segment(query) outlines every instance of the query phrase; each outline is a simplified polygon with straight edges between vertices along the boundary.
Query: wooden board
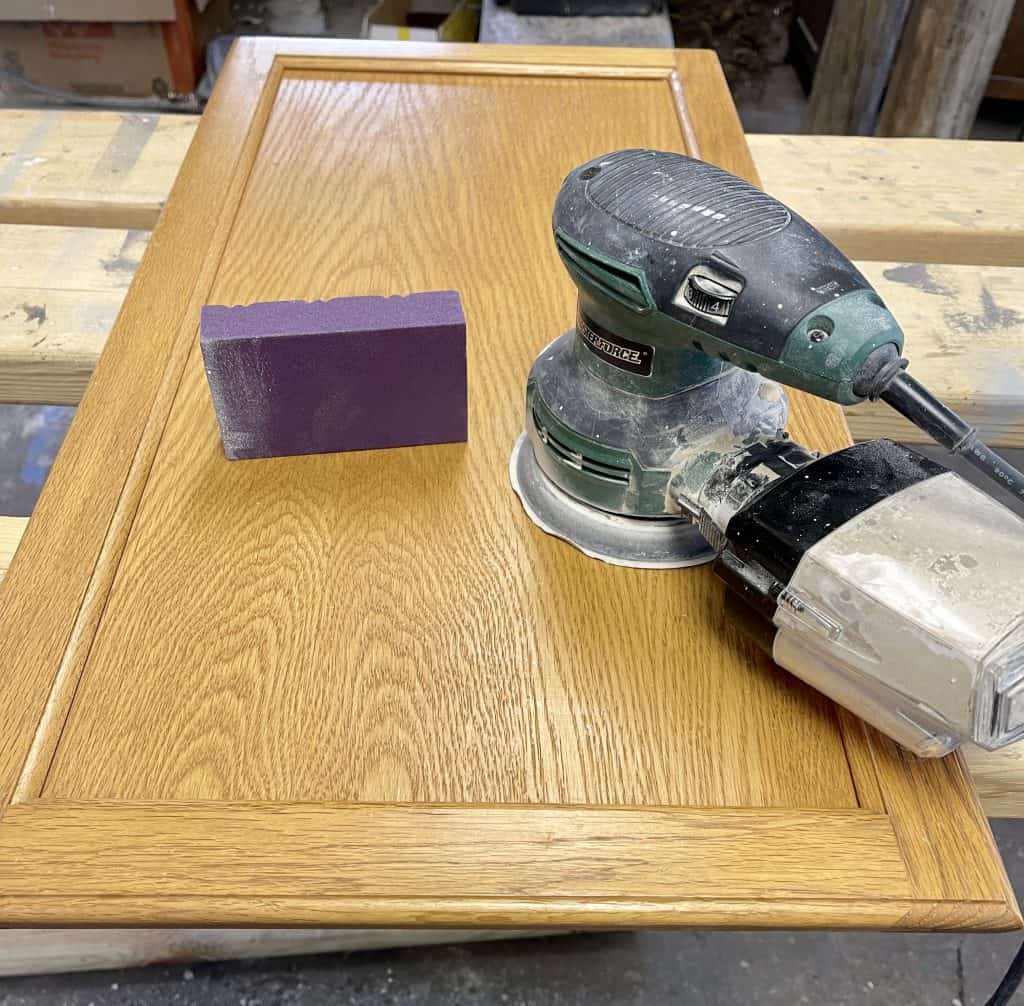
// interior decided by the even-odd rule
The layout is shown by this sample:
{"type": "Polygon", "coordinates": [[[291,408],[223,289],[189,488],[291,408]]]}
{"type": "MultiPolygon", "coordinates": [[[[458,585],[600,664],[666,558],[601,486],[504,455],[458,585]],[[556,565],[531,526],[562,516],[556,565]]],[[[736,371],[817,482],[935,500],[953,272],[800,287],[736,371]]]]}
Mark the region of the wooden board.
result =
{"type": "Polygon", "coordinates": [[[196,116],[47,109],[4,109],[0,114],[0,223],[49,224],[71,226],[151,229],[156,222],[196,128],[196,116]]]}
{"type": "Polygon", "coordinates": [[[28,524],[28,518],[22,517],[12,517],[2,516],[0,520],[0,581],[5,576],[20,541],[28,524]]]}
{"type": "MultiPolygon", "coordinates": [[[[831,5],[831,13],[826,12],[827,30],[814,67],[812,88],[802,126],[807,133],[873,135],[893,61],[911,0],[863,0],[859,3],[831,5]]],[[[810,42],[811,36],[800,17],[803,38],[810,42]]]]}
{"type": "MultiPolygon", "coordinates": [[[[861,261],[857,263],[899,321],[906,335],[905,356],[911,361],[910,372],[976,428],[987,443],[998,448],[1024,448],[1024,268],[1016,267],[861,261]]],[[[930,443],[925,434],[882,402],[866,402],[845,410],[847,421],[856,440],[889,437],[910,443],[930,443]]]]}
{"type": "Polygon", "coordinates": [[[1024,265],[1024,226],[1017,180],[1024,175],[1024,144],[993,141],[947,141],[935,139],[753,135],[747,138],[765,188],[817,226],[851,258],[887,261],[980,264],[1001,266],[1024,265]]]}
{"type": "Polygon", "coordinates": [[[150,237],[147,231],[0,224],[0,402],[75,404],[81,398],[150,237]]]}
{"type": "Polygon", "coordinates": [[[181,966],[187,963],[280,956],[354,952],[429,945],[523,938],[546,935],[544,931],[503,930],[385,929],[346,930],[342,929],[130,929],[44,929],[0,930],[0,977],[104,970],[163,964],[181,966]]]}
{"type": "MultiPolygon", "coordinates": [[[[1019,924],[1014,898],[960,759],[918,763],[762,659],[721,616],[721,590],[707,570],[654,573],[605,567],[538,532],[507,487],[507,456],[521,423],[523,384],[533,355],[572,318],[573,294],[549,239],[550,203],[567,169],[601,151],[639,143],[687,151],[756,178],[720,70],[710,53],[471,47],[249,40],[239,43],[211,103],[0,594],[0,663],[18,670],[0,681],[0,915],[11,924],[572,926],[585,925],[853,926],[994,929],[1019,924]],[[201,303],[449,288],[462,291],[470,327],[470,444],[232,464],[223,459],[195,340],[201,303]]],[[[849,442],[838,410],[795,396],[793,433],[820,449],[849,442]]]]}
{"type": "Polygon", "coordinates": [[[965,750],[965,758],[970,774],[986,812],[991,817],[1024,818],[1024,744],[1019,743],[997,751],[987,751],[973,747],[965,750]]]}
{"type": "Polygon", "coordinates": [[[893,66],[878,123],[878,135],[908,137],[915,136],[965,138],[969,136],[999,52],[1016,0],[989,0],[980,4],[965,0],[917,0],[911,7],[893,66]]]}

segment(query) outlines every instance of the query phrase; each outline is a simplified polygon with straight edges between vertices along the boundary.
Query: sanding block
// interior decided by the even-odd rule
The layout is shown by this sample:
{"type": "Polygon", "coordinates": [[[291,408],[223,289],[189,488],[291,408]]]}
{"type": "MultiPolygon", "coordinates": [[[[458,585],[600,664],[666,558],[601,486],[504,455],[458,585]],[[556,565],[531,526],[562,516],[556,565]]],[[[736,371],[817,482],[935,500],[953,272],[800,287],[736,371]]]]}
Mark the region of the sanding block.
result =
{"type": "Polygon", "coordinates": [[[466,441],[467,429],[466,326],[459,294],[450,290],[389,297],[364,296],[318,301],[280,301],[238,306],[204,306],[201,313],[200,344],[226,456],[234,460],[466,441]]]}

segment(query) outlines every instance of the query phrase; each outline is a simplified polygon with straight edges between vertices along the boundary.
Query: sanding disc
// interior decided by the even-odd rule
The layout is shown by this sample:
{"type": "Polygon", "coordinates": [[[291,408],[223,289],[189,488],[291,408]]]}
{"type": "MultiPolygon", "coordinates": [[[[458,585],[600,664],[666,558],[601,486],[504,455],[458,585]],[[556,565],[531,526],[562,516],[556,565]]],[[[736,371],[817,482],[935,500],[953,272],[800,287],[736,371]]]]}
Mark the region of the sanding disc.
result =
{"type": "Polygon", "coordinates": [[[537,463],[531,444],[525,432],[517,440],[510,459],[510,480],[528,515],[542,530],[571,544],[587,555],[615,565],[640,568],[677,568],[703,564],[715,558],[715,552],[691,522],[673,518],[655,519],[632,518],[600,511],[569,496],[548,479],[537,463]]]}

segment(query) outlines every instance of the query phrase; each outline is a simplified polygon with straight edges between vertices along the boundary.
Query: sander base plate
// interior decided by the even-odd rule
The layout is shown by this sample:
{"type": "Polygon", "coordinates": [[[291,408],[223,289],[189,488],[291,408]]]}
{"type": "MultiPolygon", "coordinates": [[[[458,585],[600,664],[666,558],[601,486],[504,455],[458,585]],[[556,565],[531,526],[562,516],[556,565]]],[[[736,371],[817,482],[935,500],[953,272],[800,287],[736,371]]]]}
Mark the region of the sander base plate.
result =
{"type": "Polygon", "coordinates": [[[614,565],[639,568],[681,568],[706,563],[714,559],[715,553],[693,523],[686,519],[626,517],[598,510],[566,494],[547,477],[538,464],[528,437],[524,432],[515,443],[510,460],[510,481],[527,514],[543,531],[567,542],[589,556],[614,565]]]}

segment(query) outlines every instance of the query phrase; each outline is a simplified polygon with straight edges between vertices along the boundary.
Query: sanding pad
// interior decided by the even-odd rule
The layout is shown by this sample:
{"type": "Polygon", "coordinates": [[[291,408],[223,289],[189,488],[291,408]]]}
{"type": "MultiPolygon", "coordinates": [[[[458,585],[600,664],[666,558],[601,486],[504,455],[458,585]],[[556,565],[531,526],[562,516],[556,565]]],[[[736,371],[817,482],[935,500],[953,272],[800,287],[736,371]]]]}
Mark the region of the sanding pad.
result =
{"type": "Polygon", "coordinates": [[[391,297],[355,297],[318,301],[281,301],[239,306],[207,306],[202,309],[200,343],[225,452],[229,460],[456,442],[467,440],[466,324],[458,292],[448,290],[391,297]]]}
{"type": "Polygon", "coordinates": [[[639,568],[677,568],[697,565],[712,561],[716,554],[691,521],[671,518],[635,518],[606,513],[573,498],[556,486],[538,465],[528,436],[523,432],[516,442],[510,460],[510,480],[528,516],[544,531],[571,544],[588,556],[616,565],[639,568]]]}

